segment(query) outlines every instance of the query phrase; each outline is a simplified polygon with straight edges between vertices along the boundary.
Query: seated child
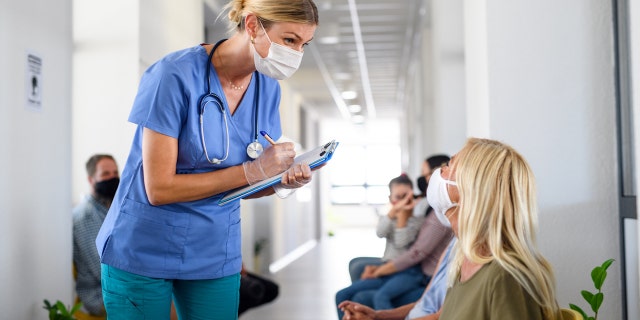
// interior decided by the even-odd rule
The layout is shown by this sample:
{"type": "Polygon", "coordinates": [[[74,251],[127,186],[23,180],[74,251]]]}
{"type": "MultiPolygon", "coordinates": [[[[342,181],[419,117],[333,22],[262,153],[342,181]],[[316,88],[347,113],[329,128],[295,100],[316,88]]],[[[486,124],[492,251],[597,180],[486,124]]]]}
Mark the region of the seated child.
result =
{"type": "Polygon", "coordinates": [[[424,214],[424,206],[418,205],[414,199],[413,194],[413,183],[405,173],[389,181],[389,202],[390,206],[387,214],[380,217],[376,230],[377,237],[386,238],[385,250],[382,257],[357,257],[352,259],[349,264],[349,271],[352,282],[359,281],[366,265],[379,265],[396,257],[407,250],[416,238],[422,222],[424,214]],[[419,212],[414,213],[418,207],[420,207],[419,212]]]}
{"type": "MultiPolygon", "coordinates": [[[[398,305],[417,300],[424,289],[434,271],[438,259],[451,238],[451,232],[449,228],[442,225],[435,216],[431,215],[424,217],[413,217],[413,211],[416,202],[413,198],[413,190],[411,181],[405,176],[400,176],[390,182],[390,190],[392,194],[396,191],[401,191],[394,195],[390,196],[390,200],[393,204],[388,214],[380,219],[379,230],[386,230],[380,227],[391,223],[394,231],[408,228],[409,221],[419,222],[416,235],[401,249],[394,246],[397,234],[392,231],[393,239],[387,238],[387,248],[391,248],[390,252],[385,251],[385,257],[379,258],[380,262],[375,265],[367,265],[359,280],[355,281],[352,285],[339,291],[336,295],[336,306],[347,299],[377,309],[392,309],[398,305]],[[383,261],[388,253],[396,256],[383,261]],[[397,181],[401,181],[402,188],[397,188],[397,181]],[[418,294],[406,296],[410,292],[418,294]],[[409,300],[404,302],[401,297],[409,300]]],[[[343,311],[338,309],[338,316],[342,319],[343,311]]]]}
{"type": "Polygon", "coordinates": [[[413,210],[416,205],[413,195],[413,183],[405,173],[389,181],[389,186],[390,194],[389,199],[391,206],[387,214],[380,217],[376,230],[377,237],[386,238],[385,250],[381,260],[386,261],[393,259],[406,251],[415,240],[423,220],[422,216],[414,217],[413,210]]]}

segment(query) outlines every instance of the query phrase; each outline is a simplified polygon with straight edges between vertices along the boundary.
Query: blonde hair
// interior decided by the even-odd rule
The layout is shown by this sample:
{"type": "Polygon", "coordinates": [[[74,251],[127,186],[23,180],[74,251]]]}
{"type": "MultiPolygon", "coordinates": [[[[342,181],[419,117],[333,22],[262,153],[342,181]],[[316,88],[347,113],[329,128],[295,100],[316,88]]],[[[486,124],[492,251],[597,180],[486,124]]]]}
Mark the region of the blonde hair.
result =
{"type": "Polygon", "coordinates": [[[462,262],[465,257],[475,263],[483,264],[495,261],[516,279],[516,280],[541,307],[546,319],[559,319],[559,309],[556,299],[555,280],[551,266],[540,253],[536,244],[537,218],[536,194],[534,176],[525,159],[511,147],[495,140],[470,138],[455,159],[455,175],[460,196],[458,219],[458,238],[457,249],[452,268],[452,282],[459,277],[462,262]]]}
{"type": "Polygon", "coordinates": [[[258,16],[264,27],[268,29],[273,22],[288,22],[318,25],[318,11],[315,3],[311,0],[232,0],[224,6],[222,13],[228,10],[229,26],[229,32],[240,31],[244,30],[244,18],[247,14],[252,13],[258,16]]]}

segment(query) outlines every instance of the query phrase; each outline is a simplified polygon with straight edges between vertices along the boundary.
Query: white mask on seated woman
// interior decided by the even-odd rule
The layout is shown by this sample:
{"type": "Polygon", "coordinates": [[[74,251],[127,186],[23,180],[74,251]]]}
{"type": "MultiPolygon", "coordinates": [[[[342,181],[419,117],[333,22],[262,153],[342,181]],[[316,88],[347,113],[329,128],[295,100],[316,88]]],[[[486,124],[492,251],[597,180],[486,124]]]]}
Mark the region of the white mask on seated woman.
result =
{"type": "Polygon", "coordinates": [[[445,214],[448,210],[458,205],[458,204],[451,201],[447,188],[447,185],[452,185],[457,186],[456,182],[444,179],[441,175],[441,169],[437,168],[433,173],[430,179],[427,190],[427,200],[432,208],[433,208],[437,218],[445,227],[451,227],[451,224],[445,214]]]}

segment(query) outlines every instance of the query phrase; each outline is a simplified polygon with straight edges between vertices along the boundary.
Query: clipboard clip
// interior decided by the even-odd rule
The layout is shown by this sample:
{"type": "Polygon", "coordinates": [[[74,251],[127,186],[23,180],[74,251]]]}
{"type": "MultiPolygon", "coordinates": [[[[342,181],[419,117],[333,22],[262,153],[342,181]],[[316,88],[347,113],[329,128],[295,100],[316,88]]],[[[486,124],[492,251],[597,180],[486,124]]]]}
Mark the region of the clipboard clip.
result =
{"type": "Polygon", "coordinates": [[[327,153],[332,154],[337,146],[337,143],[334,141],[336,140],[333,140],[324,145],[323,149],[320,153],[319,156],[322,157],[327,153]]]}

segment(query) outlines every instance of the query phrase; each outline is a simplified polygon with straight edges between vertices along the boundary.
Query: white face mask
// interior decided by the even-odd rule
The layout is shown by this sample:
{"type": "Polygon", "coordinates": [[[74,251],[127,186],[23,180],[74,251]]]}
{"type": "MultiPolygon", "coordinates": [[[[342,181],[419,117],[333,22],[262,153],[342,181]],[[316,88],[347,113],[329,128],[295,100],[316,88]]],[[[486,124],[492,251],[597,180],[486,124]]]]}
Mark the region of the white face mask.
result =
{"type": "Polygon", "coordinates": [[[304,53],[273,42],[272,43],[261,22],[260,24],[270,43],[269,51],[267,57],[262,58],[255,48],[255,44],[252,44],[255,68],[259,72],[274,79],[281,80],[288,78],[297,70],[301,62],[304,53]]]}
{"type": "Polygon", "coordinates": [[[433,208],[437,218],[445,227],[452,227],[448,219],[445,215],[446,212],[453,207],[458,205],[457,203],[453,203],[451,200],[447,190],[447,185],[458,185],[453,181],[442,179],[440,168],[437,168],[433,173],[430,179],[427,190],[427,200],[432,208],[433,208]]]}

